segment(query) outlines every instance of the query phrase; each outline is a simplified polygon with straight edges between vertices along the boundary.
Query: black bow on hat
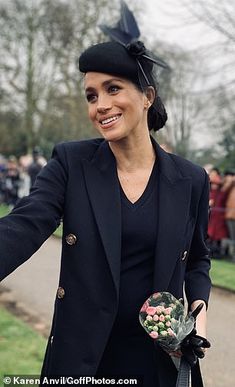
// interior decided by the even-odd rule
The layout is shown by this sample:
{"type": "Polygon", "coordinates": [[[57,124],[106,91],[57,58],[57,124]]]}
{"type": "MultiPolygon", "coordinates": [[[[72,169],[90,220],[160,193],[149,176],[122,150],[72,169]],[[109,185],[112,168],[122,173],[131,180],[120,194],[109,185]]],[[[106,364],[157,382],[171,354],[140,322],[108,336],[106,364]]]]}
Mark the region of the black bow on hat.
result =
{"type": "Polygon", "coordinates": [[[149,84],[148,79],[140,62],[139,59],[144,59],[153,63],[161,67],[169,69],[169,67],[162,59],[150,56],[143,42],[139,41],[138,39],[140,36],[140,31],[135,18],[133,14],[129,9],[125,1],[121,0],[121,15],[120,19],[115,27],[111,27],[104,25],[100,25],[101,30],[112,40],[117,42],[123,45],[129,52],[132,56],[136,58],[137,62],[142,73],[145,79],[149,84]]]}

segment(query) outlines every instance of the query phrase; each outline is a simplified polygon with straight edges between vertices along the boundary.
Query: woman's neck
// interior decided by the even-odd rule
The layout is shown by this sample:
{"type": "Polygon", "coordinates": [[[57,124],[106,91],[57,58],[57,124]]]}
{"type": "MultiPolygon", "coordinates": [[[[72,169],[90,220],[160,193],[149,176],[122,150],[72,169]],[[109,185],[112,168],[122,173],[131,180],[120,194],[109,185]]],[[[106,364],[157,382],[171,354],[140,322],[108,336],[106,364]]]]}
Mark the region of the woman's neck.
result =
{"type": "Polygon", "coordinates": [[[109,145],[116,159],[117,163],[117,167],[119,171],[126,172],[131,172],[136,171],[139,169],[151,168],[155,162],[156,156],[149,134],[141,137],[129,138],[130,137],[114,142],[110,141],[109,145]]]}

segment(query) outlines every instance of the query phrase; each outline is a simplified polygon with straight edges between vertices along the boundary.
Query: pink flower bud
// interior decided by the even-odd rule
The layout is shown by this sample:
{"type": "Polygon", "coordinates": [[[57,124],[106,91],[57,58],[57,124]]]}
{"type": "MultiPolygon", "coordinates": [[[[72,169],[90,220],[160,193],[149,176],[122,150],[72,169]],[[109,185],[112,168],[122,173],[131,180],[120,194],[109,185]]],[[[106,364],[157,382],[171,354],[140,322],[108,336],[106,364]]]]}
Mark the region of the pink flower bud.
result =
{"type": "Polygon", "coordinates": [[[165,317],[162,313],[159,317],[159,321],[164,322],[165,321],[165,317]]]}
{"type": "Polygon", "coordinates": [[[154,321],[158,321],[159,319],[158,315],[154,315],[153,318],[154,321]]]}
{"type": "Polygon", "coordinates": [[[146,300],[142,307],[140,311],[141,312],[146,312],[146,310],[149,306],[148,300],[147,302],[146,300]]]}
{"type": "Polygon", "coordinates": [[[157,299],[160,295],[160,294],[158,291],[156,294],[155,292],[152,296],[153,299],[157,299]]]}
{"type": "Polygon", "coordinates": [[[166,308],[165,308],[164,312],[166,315],[170,315],[172,311],[172,308],[170,307],[166,308]]]}
{"type": "Polygon", "coordinates": [[[154,307],[148,306],[146,309],[146,313],[149,315],[153,316],[156,312],[156,307],[154,307]]]}
{"type": "Polygon", "coordinates": [[[152,331],[149,335],[154,339],[156,339],[158,337],[158,333],[156,331],[152,331]]]}
{"type": "Polygon", "coordinates": [[[167,331],[170,336],[175,336],[175,335],[172,329],[170,328],[168,328],[167,331]]]}
{"type": "Polygon", "coordinates": [[[164,308],[165,307],[163,307],[160,305],[156,307],[156,312],[157,314],[161,314],[164,308]]]}

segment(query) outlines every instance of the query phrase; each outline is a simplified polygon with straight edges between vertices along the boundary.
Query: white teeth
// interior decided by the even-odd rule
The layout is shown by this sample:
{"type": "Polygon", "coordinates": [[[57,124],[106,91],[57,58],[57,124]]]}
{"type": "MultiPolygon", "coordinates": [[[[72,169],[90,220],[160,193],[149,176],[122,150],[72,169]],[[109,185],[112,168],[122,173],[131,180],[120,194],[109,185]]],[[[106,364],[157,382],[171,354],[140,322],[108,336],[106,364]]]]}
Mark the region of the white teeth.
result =
{"type": "Polygon", "coordinates": [[[115,117],[111,117],[106,119],[102,121],[101,122],[102,126],[104,124],[107,124],[118,119],[120,117],[118,116],[113,116],[115,117]]]}

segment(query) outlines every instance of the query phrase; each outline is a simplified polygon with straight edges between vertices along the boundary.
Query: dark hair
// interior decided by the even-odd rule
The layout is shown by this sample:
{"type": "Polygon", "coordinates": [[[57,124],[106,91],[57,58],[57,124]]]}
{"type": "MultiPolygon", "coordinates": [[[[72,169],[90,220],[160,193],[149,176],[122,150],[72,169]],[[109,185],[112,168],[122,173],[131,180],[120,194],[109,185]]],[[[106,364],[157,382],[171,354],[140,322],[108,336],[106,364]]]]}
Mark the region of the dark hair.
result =
{"type": "Polygon", "coordinates": [[[213,167],[210,172],[215,171],[216,173],[220,175],[221,174],[219,168],[215,167],[213,167]]]}
{"type": "Polygon", "coordinates": [[[148,111],[148,115],[147,118],[149,131],[153,130],[157,131],[162,128],[165,124],[168,118],[167,113],[165,109],[165,107],[161,99],[158,95],[156,82],[152,73],[153,69],[146,70],[145,68],[145,72],[148,79],[148,83],[150,84],[146,85],[146,80],[142,79],[143,77],[141,73],[139,72],[138,80],[135,81],[131,80],[137,87],[140,91],[146,93],[147,90],[149,86],[152,86],[155,92],[155,98],[153,102],[148,111]]]}
{"type": "Polygon", "coordinates": [[[168,117],[164,106],[159,96],[156,96],[154,103],[149,109],[148,114],[148,126],[149,130],[153,130],[156,131],[160,129],[164,126],[166,122],[168,117]]]}
{"type": "Polygon", "coordinates": [[[232,170],[225,170],[224,172],[224,176],[234,176],[235,174],[235,172],[232,170]]]}

